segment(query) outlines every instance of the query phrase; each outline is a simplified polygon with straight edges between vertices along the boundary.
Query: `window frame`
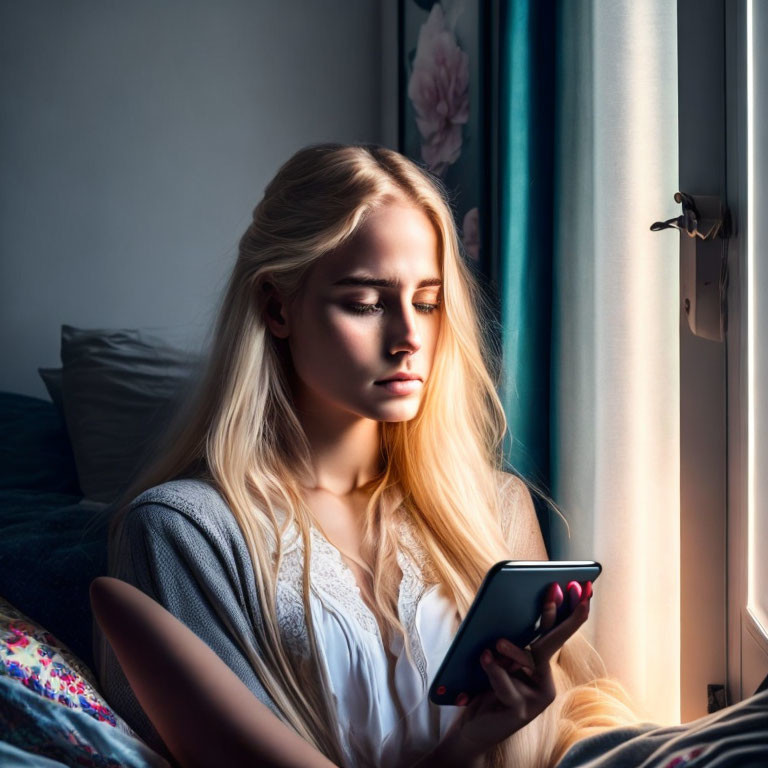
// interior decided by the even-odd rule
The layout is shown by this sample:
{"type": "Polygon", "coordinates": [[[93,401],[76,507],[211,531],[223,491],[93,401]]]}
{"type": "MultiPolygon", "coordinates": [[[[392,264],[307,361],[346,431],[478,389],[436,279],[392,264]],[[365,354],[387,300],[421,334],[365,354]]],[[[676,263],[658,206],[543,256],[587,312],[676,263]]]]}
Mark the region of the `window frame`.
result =
{"type": "MultiPolygon", "coordinates": [[[[726,342],[716,342],[693,335],[683,305],[684,263],[681,258],[680,339],[680,701],[682,723],[707,715],[709,709],[709,685],[727,685],[727,567],[728,447],[726,342]]],[[[679,190],[692,195],[711,195],[726,200],[726,102],[724,22],[729,15],[724,0],[678,0],[678,92],[679,190]]],[[[681,245],[688,235],[680,234],[681,245]]]]}
{"type": "Polygon", "coordinates": [[[727,297],[729,331],[727,337],[728,415],[728,525],[727,530],[728,552],[727,581],[728,588],[727,629],[728,646],[727,687],[730,704],[753,694],[768,671],[768,638],[747,607],[749,469],[748,336],[748,249],[747,227],[748,223],[747,90],[747,62],[748,50],[747,7],[750,0],[728,3],[725,31],[726,47],[726,149],[728,161],[727,189],[734,233],[729,241],[728,254],[729,279],[727,297]]]}
{"type": "Polygon", "coordinates": [[[680,190],[695,195],[716,195],[725,201],[730,213],[731,234],[727,242],[726,331],[724,344],[693,337],[683,311],[680,326],[681,402],[681,720],[687,722],[706,713],[707,685],[725,685],[727,705],[752,695],[768,670],[768,640],[747,607],[749,449],[747,301],[747,199],[747,4],[753,0],[678,0],[678,67],[680,190]]]}

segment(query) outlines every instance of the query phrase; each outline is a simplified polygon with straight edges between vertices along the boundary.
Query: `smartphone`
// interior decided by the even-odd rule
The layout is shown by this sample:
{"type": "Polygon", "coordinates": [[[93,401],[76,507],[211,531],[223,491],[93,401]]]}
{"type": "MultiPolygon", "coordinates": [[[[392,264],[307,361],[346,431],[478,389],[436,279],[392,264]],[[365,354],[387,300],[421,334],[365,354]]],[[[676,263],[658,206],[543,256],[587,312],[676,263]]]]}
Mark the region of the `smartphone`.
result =
{"type": "Polygon", "coordinates": [[[558,610],[555,626],[570,614],[567,598],[567,585],[572,581],[583,582],[596,580],[603,568],[596,561],[502,561],[493,566],[486,575],[470,608],[459,628],[429,688],[429,698],[435,704],[454,705],[457,696],[463,692],[471,697],[490,689],[490,682],[478,659],[485,648],[494,649],[497,642],[502,636],[523,649],[541,634],[539,627],[543,603],[548,587],[553,582],[559,583],[566,598],[558,610]]]}

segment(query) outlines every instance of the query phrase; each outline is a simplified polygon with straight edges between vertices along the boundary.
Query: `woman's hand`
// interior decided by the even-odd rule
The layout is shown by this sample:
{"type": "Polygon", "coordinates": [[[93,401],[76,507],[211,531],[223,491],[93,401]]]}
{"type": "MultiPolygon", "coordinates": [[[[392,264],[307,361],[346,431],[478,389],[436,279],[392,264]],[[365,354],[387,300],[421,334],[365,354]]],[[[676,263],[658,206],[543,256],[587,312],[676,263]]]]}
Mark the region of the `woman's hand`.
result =
{"type": "MultiPolygon", "coordinates": [[[[486,649],[481,656],[481,663],[488,676],[492,689],[476,697],[470,702],[466,698],[467,708],[451,729],[451,741],[463,754],[480,756],[534,719],[554,700],[556,692],[550,664],[551,658],[565,642],[588,618],[593,583],[586,581],[583,588],[577,581],[568,584],[568,599],[569,616],[554,628],[558,608],[563,602],[564,597],[558,584],[551,585],[544,602],[540,627],[545,632],[524,650],[503,638],[498,641],[494,650],[486,649]]],[[[463,703],[460,696],[456,703],[463,703]]]]}

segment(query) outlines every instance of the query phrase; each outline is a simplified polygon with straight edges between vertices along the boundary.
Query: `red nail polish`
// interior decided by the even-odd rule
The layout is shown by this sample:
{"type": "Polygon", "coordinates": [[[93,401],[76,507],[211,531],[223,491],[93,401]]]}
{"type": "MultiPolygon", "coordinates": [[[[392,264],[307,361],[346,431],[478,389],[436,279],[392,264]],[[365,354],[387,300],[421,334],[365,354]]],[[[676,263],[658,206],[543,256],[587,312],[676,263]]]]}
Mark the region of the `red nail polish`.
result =
{"type": "Polygon", "coordinates": [[[456,698],[454,703],[458,706],[465,706],[468,701],[468,696],[465,692],[461,692],[456,698]]]}
{"type": "Polygon", "coordinates": [[[570,581],[567,586],[567,590],[569,597],[569,602],[571,610],[573,610],[580,600],[582,593],[581,585],[576,581],[570,581]]]}
{"type": "Polygon", "coordinates": [[[587,580],[584,590],[582,597],[587,600],[593,595],[592,582],[587,580]]]}
{"type": "Polygon", "coordinates": [[[557,606],[561,605],[564,599],[563,591],[559,583],[555,582],[552,588],[553,590],[553,599],[557,606]]]}
{"type": "Polygon", "coordinates": [[[440,685],[436,690],[436,694],[441,696],[445,694],[447,690],[445,685],[440,685]]]}

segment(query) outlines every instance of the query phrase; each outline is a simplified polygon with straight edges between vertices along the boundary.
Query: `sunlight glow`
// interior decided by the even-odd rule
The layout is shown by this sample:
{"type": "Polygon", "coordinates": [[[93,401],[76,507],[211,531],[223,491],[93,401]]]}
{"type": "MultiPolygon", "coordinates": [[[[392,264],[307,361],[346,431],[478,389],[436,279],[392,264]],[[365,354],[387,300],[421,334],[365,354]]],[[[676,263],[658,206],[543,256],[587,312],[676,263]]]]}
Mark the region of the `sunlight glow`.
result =
{"type": "Polygon", "coordinates": [[[755,337],[756,326],[755,285],[755,206],[754,105],[754,57],[753,0],[747,0],[746,8],[747,14],[747,176],[747,441],[747,533],[748,539],[747,572],[747,610],[761,627],[764,633],[768,634],[768,623],[758,599],[756,580],[756,513],[756,442],[755,383],[757,363],[755,337]]]}

